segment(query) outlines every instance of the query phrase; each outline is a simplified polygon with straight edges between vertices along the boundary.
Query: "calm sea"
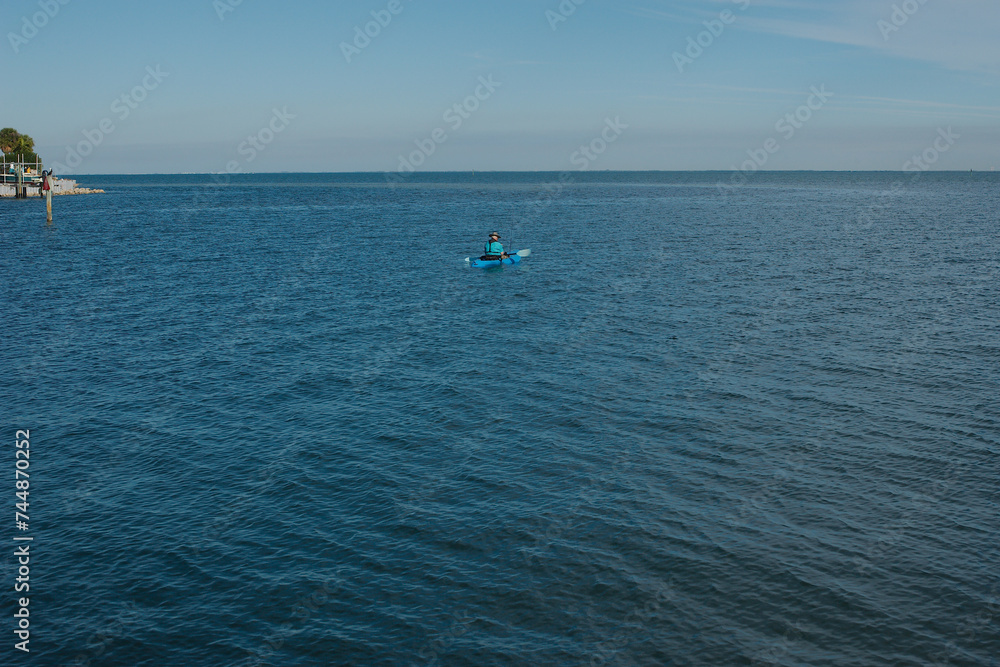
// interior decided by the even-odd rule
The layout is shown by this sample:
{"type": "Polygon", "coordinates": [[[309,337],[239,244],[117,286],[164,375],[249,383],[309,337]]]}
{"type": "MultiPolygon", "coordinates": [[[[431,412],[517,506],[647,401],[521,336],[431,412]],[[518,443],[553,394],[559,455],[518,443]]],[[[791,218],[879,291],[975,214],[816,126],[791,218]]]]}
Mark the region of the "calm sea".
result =
{"type": "Polygon", "coordinates": [[[30,529],[19,532],[11,515],[3,531],[3,664],[70,665],[997,665],[1000,654],[1000,173],[765,173],[734,189],[727,173],[606,173],[558,174],[421,174],[395,184],[376,174],[244,175],[220,187],[210,176],[91,176],[78,180],[107,194],[56,198],[51,228],[38,201],[0,200],[2,311],[3,498],[14,515],[15,430],[30,429],[30,529]],[[15,544],[19,534],[30,541],[30,657],[15,649],[15,544]],[[509,249],[533,250],[519,267],[469,269],[492,228],[509,249]]]}

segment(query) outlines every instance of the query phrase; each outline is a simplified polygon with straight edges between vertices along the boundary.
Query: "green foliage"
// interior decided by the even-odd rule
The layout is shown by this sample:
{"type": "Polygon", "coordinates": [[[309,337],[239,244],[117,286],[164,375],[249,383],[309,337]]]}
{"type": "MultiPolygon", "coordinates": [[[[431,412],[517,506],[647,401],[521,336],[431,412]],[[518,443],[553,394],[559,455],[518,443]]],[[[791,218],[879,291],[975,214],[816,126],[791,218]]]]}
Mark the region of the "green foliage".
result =
{"type": "Polygon", "coordinates": [[[12,152],[14,146],[18,143],[20,138],[22,135],[12,128],[4,128],[0,130],[0,151],[6,154],[7,153],[12,152]]]}
{"type": "Polygon", "coordinates": [[[0,130],[0,148],[8,160],[17,157],[21,159],[25,162],[34,162],[40,160],[34,150],[34,141],[30,136],[20,133],[12,128],[4,128],[0,130]]]}

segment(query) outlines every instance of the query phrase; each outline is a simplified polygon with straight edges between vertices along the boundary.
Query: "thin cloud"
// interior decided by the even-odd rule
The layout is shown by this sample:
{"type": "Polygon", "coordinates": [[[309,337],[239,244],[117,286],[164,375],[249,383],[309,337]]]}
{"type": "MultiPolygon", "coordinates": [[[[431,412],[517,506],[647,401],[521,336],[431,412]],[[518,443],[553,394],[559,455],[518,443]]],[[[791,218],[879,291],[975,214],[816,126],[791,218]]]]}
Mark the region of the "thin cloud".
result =
{"type": "Polygon", "coordinates": [[[1000,42],[996,38],[996,26],[1000,24],[1000,3],[993,0],[936,0],[920,5],[913,14],[900,13],[900,3],[849,0],[838,5],[837,11],[822,10],[810,3],[802,3],[797,16],[755,16],[749,11],[735,28],[799,39],[828,42],[871,49],[894,57],[935,63],[949,69],[995,73],[1000,72],[1000,42]]]}
{"type": "MultiPolygon", "coordinates": [[[[982,119],[995,120],[1000,119],[1000,107],[874,96],[838,94],[828,104],[829,108],[845,112],[899,116],[922,117],[932,119],[936,122],[942,119],[982,119]]],[[[799,90],[736,86],[705,83],[681,84],[674,85],[679,94],[655,94],[636,95],[633,99],[650,100],[681,104],[703,104],[708,99],[724,100],[727,107],[738,107],[757,106],[771,102],[774,98],[789,99],[801,99],[806,92],[799,90]],[[690,90],[705,90],[705,96],[691,96],[690,90]]]]}
{"type": "MultiPolygon", "coordinates": [[[[894,98],[875,96],[853,95],[837,95],[838,99],[845,100],[884,103],[903,106],[946,109],[971,112],[989,111],[1000,114],[1000,106],[963,105],[963,104],[901,98],[894,98]]],[[[701,88],[766,95],[801,96],[804,91],[798,90],[734,86],[705,83],[697,83],[695,84],[675,84],[679,87],[686,87],[701,88]]]]}
{"type": "Polygon", "coordinates": [[[1000,73],[1000,41],[996,36],[996,29],[1000,24],[1000,3],[996,0],[927,0],[911,14],[901,13],[902,0],[752,0],[745,10],[734,0],[667,0],[647,6],[626,8],[625,12],[642,18],[695,24],[727,8],[737,16],[733,29],[799,39],[844,45],[876,51],[893,57],[934,63],[949,69],[977,72],[1000,73]]]}

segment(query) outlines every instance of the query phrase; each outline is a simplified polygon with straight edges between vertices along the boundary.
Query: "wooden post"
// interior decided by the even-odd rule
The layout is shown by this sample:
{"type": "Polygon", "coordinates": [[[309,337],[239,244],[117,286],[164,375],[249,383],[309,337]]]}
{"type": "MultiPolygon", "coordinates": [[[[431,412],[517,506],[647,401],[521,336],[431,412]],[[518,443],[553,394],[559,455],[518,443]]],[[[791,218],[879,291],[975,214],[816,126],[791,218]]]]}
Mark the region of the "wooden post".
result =
{"type": "Polygon", "coordinates": [[[47,224],[52,225],[52,200],[51,177],[51,172],[43,172],[42,186],[45,191],[47,218],[47,224]]]}
{"type": "Polygon", "coordinates": [[[45,195],[45,223],[51,225],[52,223],[52,170],[42,171],[42,181],[38,188],[38,196],[45,195]]]}
{"type": "Polygon", "coordinates": [[[19,163],[15,168],[16,179],[15,190],[15,199],[21,198],[25,197],[22,190],[23,180],[23,168],[19,163]]]}

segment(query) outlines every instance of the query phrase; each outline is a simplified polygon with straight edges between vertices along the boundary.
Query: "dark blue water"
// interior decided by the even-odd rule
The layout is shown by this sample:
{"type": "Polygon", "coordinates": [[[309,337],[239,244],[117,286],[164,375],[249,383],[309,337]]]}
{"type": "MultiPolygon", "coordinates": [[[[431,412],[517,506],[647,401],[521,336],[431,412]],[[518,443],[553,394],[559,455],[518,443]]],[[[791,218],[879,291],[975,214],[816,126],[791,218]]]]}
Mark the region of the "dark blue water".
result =
{"type": "MultiPolygon", "coordinates": [[[[379,175],[245,175],[220,188],[209,176],[89,177],[80,181],[107,194],[55,198],[55,225],[46,228],[40,202],[0,200],[3,334],[0,350],[8,510],[13,513],[14,431],[31,428],[31,662],[40,665],[930,665],[995,665],[1000,654],[1000,258],[1000,176],[993,174],[760,173],[742,188],[718,190],[729,174],[577,174],[560,186],[557,174],[421,175],[392,186],[379,175]],[[485,271],[465,266],[495,227],[508,248],[534,251],[520,266],[485,271]]],[[[4,660],[21,659],[8,615],[4,660]]],[[[4,551],[2,577],[11,584],[16,568],[12,545],[4,551]]],[[[17,596],[6,583],[3,605],[13,613],[17,596]]]]}

